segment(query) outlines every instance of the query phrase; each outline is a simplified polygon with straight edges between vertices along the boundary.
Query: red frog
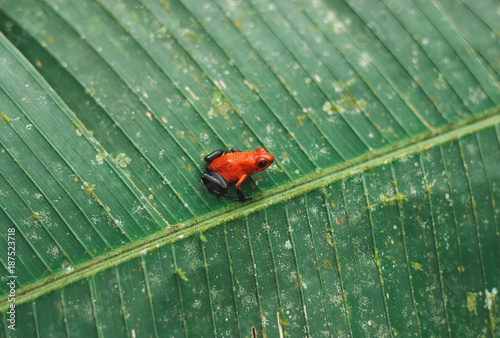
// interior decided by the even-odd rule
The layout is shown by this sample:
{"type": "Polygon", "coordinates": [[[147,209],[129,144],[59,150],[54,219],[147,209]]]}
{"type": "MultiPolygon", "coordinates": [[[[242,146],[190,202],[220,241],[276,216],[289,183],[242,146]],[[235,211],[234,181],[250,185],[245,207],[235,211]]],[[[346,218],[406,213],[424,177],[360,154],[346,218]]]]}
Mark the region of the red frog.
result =
{"type": "Polygon", "coordinates": [[[207,172],[201,175],[203,182],[210,192],[218,197],[221,203],[223,202],[221,196],[230,197],[234,200],[242,202],[253,199],[249,196],[252,191],[245,195],[242,191],[240,186],[250,175],[263,170],[270,166],[274,160],[274,156],[268,152],[263,148],[259,148],[254,151],[246,152],[242,152],[233,148],[229,154],[224,150],[217,150],[206,156],[205,161],[209,163],[207,166],[207,172]],[[228,195],[228,184],[236,181],[235,188],[238,198],[228,195]]]}

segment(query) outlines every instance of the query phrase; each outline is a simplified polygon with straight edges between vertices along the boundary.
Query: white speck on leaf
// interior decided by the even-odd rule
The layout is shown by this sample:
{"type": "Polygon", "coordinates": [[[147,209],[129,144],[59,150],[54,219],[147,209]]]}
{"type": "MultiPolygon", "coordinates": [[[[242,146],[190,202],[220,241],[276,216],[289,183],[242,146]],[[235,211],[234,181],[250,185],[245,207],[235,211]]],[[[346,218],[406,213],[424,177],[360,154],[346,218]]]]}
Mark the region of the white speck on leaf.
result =
{"type": "Polygon", "coordinates": [[[498,292],[496,288],[493,288],[491,292],[489,292],[486,288],[485,293],[486,294],[485,301],[485,308],[486,308],[491,311],[492,310],[492,306],[494,302],[496,295],[498,292]]]}
{"type": "Polygon", "coordinates": [[[102,165],[104,161],[105,157],[102,153],[98,153],[97,155],[96,153],[96,161],[98,165],[102,165]]]}
{"type": "Polygon", "coordinates": [[[129,165],[131,161],[131,159],[124,153],[119,153],[115,160],[115,163],[119,166],[123,168],[127,167],[127,165],[129,165]]]}

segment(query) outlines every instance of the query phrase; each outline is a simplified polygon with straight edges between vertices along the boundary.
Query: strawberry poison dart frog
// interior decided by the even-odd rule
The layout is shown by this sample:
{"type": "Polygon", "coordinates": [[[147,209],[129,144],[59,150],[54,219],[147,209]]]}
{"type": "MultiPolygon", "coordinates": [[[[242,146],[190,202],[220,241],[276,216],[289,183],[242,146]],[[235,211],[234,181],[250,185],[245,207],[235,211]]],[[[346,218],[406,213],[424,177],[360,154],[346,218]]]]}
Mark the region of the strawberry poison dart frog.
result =
{"type": "Polygon", "coordinates": [[[224,150],[217,150],[208,155],[204,158],[207,163],[207,172],[201,175],[203,182],[210,192],[218,197],[222,204],[221,196],[230,197],[234,200],[241,201],[251,200],[251,190],[246,196],[242,191],[240,186],[250,175],[263,170],[270,166],[274,160],[274,156],[268,152],[263,148],[259,148],[254,151],[246,152],[242,152],[233,148],[229,154],[224,150]],[[236,181],[235,188],[238,198],[228,195],[228,184],[236,181]]]}

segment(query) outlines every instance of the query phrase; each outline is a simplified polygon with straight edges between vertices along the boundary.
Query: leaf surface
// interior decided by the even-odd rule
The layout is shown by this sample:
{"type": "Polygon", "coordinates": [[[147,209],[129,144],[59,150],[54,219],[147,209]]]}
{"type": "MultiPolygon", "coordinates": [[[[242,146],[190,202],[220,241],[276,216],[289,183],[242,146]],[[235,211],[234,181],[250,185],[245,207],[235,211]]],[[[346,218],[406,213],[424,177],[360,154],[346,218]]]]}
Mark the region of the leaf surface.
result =
{"type": "MultiPolygon", "coordinates": [[[[74,336],[254,336],[312,336],[463,335],[498,334],[500,271],[499,167],[500,163],[498,107],[500,103],[497,22],[493,14],[497,6],[491,1],[418,0],[402,3],[386,0],[271,1],[122,1],[0,0],[0,145],[0,217],[3,235],[10,228],[16,228],[17,332],[10,331],[4,314],[5,335],[74,336]],[[276,164],[242,185],[245,191],[256,189],[253,203],[220,202],[202,186],[203,157],[217,148],[251,150],[263,146],[276,156],[276,164]]],[[[0,308],[7,311],[9,286],[2,282],[0,308]]],[[[1,257],[3,276],[9,276],[8,260],[1,257]]]]}

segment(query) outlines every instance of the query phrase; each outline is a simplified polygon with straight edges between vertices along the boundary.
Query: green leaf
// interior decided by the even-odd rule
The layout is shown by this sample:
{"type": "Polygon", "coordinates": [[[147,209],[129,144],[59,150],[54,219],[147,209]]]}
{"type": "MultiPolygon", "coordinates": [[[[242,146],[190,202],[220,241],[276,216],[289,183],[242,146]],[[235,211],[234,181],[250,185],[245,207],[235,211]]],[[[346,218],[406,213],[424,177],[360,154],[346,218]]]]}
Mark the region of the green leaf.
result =
{"type": "Polygon", "coordinates": [[[265,336],[365,336],[414,335],[499,336],[500,240],[500,75],[497,6],[490,1],[432,1],[297,0],[131,1],[0,0],[0,221],[2,241],[0,299],[2,335],[11,336],[265,336]],[[277,158],[274,165],[243,183],[243,191],[255,190],[253,202],[218,201],[201,183],[205,155],[214,150],[234,148],[247,151],[263,146],[277,158]],[[10,276],[15,276],[15,331],[9,329],[11,294],[10,276]],[[15,241],[15,268],[7,252],[15,241]]]}
{"type": "Polygon", "coordinates": [[[0,112],[0,121],[1,119],[4,125],[5,125],[11,122],[12,122],[12,120],[8,115],[3,112],[0,112]]]}

